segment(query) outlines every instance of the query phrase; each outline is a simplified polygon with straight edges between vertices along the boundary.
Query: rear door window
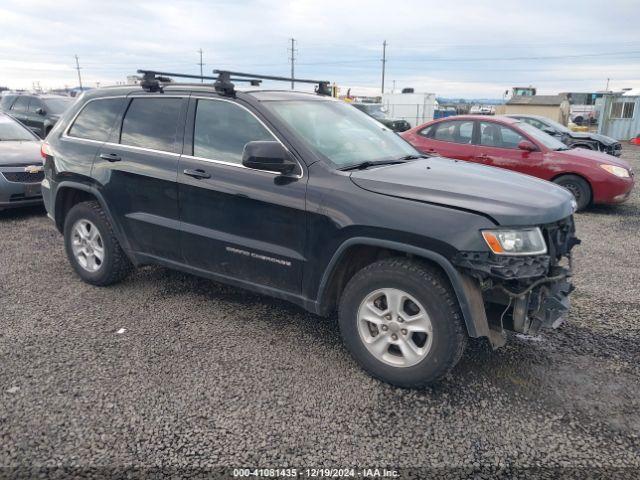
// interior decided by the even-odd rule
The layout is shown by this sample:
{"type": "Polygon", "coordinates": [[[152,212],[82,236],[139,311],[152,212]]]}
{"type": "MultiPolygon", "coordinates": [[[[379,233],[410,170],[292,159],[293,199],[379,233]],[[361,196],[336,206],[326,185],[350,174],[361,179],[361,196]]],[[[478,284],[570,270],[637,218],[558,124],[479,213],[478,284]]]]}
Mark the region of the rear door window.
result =
{"type": "Polygon", "coordinates": [[[433,138],[436,140],[464,144],[471,144],[473,135],[473,120],[468,121],[457,121],[443,122],[435,125],[436,129],[433,133],[433,138]]]}
{"type": "Polygon", "coordinates": [[[113,126],[116,118],[123,106],[125,98],[110,98],[108,99],[99,99],[88,102],[76,118],[68,133],[68,136],[99,141],[106,141],[113,126]]]}
{"type": "Polygon", "coordinates": [[[183,102],[182,98],[155,98],[135,98],[131,101],[123,120],[120,140],[120,144],[177,153],[177,142],[179,118],[183,102]]]}
{"type": "Polygon", "coordinates": [[[11,109],[12,112],[26,112],[30,101],[30,97],[26,96],[19,96],[15,103],[13,105],[11,109]]]}
{"type": "Polygon", "coordinates": [[[261,123],[255,116],[243,108],[227,101],[211,100],[198,100],[194,131],[194,156],[237,164],[241,164],[244,146],[251,141],[271,141],[276,139],[261,123]]]}

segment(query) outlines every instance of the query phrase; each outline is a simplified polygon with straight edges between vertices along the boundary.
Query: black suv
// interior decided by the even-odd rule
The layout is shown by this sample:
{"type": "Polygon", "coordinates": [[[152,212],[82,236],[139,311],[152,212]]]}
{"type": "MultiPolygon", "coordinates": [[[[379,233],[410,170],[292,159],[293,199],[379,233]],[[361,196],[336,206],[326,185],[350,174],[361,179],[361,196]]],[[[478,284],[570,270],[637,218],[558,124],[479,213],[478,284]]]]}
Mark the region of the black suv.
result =
{"type": "Polygon", "coordinates": [[[168,83],[166,78],[147,72],[141,86],[121,86],[86,92],[50,134],[43,148],[45,175],[43,194],[48,213],[64,236],[67,255],[78,276],[94,285],[110,285],[123,279],[135,265],[159,264],[290,301],[323,317],[337,311],[343,340],[355,359],[373,376],[399,386],[421,386],[440,378],[458,362],[469,337],[487,337],[494,349],[505,343],[505,329],[528,333],[559,324],[568,307],[570,251],[576,241],[572,216],[576,204],[568,191],[551,183],[499,169],[420,154],[402,138],[345,103],[319,94],[259,90],[239,92],[228,79],[234,74],[223,71],[214,85],[168,83]]]}
{"type": "Polygon", "coordinates": [[[4,112],[10,115],[18,120],[40,137],[45,138],[63,113],[71,106],[75,99],[68,97],[56,95],[25,94],[21,93],[16,94],[10,93],[3,95],[1,104],[4,112]]]}

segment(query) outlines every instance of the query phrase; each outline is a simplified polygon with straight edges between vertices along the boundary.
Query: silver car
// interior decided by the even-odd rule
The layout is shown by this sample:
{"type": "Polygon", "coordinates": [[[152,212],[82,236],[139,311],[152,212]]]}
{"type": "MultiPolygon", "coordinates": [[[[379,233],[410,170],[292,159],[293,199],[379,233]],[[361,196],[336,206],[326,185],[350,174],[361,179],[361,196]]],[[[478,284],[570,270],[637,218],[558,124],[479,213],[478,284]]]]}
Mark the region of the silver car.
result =
{"type": "Polygon", "coordinates": [[[41,185],[43,178],[41,154],[40,155],[41,140],[27,128],[17,121],[6,114],[0,113],[0,210],[21,206],[36,205],[42,203],[41,185]]]}

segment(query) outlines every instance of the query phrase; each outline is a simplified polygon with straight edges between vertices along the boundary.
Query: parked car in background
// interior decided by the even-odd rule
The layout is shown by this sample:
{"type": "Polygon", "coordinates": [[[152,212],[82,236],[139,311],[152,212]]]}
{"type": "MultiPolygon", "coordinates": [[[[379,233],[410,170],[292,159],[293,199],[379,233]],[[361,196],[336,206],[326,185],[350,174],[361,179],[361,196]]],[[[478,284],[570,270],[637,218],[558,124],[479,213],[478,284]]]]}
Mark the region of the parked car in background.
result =
{"type": "Polygon", "coordinates": [[[554,182],[570,190],[575,197],[579,210],[591,204],[615,204],[627,200],[634,184],[634,174],[629,162],[604,153],[583,149],[571,149],[557,139],[528,123],[506,116],[491,117],[467,115],[433,121],[404,132],[402,136],[422,152],[516,171],[554,182]]]}
{"type": "Polygon", "coordinates": [[[40,153],[41,143],[40,139],[19,122],[4,113],[0,113],[0,210],[17,207],[38,204],[42,203],[41,187],[40,183],[43,179],[42,162],[40,153]]]}
{"type": "Polygon", "coordinates": [[[441,158],[426,158],[396,134],[344,102],[323,95],[286,91],[236,91],[224,71],[214,85],[163,83],[149,71],[140,86],[107,87],[85,94],[48,136],[42,149],[45,160],[44,200],[47,212],[63,236],[69,261],[79,276],[92,285],[109,285],[124,279],[134,265],[159,264],[294,302],[309,311],[325,316],[337,313],[344,343],[360,365],[376,378],[405,387],[422,386],[445,375],[460,360],[468,337],[487,337],[495,348],[505,344],[504,328],[526,333],[557,326],[567,311],[571,272],[564,260],[576,243],[573,220],[574,200],[566,190],[532,177],[441,158]]]}
{"type": "Polygon", "coordinates": [[[365,103],[352,103],[353,106],[363,112],[375,119],[386,126],[390,129],[397,132],[402,132],[411,128],[411,125],[406,120],[390,118],[381,104],[365,103]]]}
{"type": "Polygon", "coordinates": [[[74,103],[75,99],[70,97],[55,95],[31,94],[21,93],[3,94],[1,105],[2,110],[18,120],[43,139],[49,132],[63,113],[74,103]]]}
{"type": "Polygon", "coordinates": [[[613,138],[595,133],[585,132],[575,132],[563,125],[546,117],[535,115],[508,114],[507,116],[527,123],[535,127],[556,138],[566,145],[571,148],[583,148],[600,151],[618,157],[621,155],[622,149],[621,143],[613,138]]]}

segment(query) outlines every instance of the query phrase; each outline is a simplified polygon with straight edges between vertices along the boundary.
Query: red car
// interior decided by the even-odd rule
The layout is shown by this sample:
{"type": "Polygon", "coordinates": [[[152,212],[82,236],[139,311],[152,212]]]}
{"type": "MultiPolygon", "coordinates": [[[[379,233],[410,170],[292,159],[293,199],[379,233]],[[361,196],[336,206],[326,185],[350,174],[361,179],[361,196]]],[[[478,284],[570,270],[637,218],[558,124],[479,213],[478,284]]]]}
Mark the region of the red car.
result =
{"type": "Polygon", "coordinates": [[[610,204],[624,202],[629,196],[634,184],[634,174],[628,162],[604,153],[579,148],[571,149],[553,137],[530,125],[513,118],[464,115],[437,120],[416,127],[400,134],[420,152],[513,170],[554,182],[568,189],[575,195],[578,211],[591,204],[610,204]]]}

